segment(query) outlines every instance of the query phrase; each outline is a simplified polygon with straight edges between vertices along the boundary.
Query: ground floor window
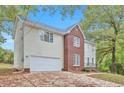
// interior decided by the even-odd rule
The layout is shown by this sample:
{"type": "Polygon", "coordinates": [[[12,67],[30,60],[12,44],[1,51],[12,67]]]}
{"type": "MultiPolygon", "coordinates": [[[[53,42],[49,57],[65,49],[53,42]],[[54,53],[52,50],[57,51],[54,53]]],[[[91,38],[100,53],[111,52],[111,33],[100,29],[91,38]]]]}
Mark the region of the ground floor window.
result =
{"type": "Polygon", "coordinates": [[[92,67],[94,64],[94,58],[92,58],[92,67]]]}
{"type": "Polygon", "coordinates": [[[87,66],[90,66],[90,61],[88,56],[87,59],[87,66]]]}
{"type": "Polygon", "coordinates": [[[74,54],[73,57],[73,66],[80,66],[80,55],[78,54],[74,54]]]}

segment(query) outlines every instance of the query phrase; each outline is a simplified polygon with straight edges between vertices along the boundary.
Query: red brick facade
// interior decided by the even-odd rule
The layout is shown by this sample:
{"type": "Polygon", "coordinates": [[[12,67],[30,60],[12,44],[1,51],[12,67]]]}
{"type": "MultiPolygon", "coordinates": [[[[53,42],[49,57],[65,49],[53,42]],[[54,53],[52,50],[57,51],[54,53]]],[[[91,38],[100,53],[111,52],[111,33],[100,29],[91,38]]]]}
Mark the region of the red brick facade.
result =
{"type": "Polygon", "coordinates": [[[78,72],[82,70],[84,66],[84,38],[82,33],[79,28],[79,26],[75,26],[70,32],[71,33],[66,34],[64,37],[64,69],[65,71],[78,72]],[[73,55],[76,53],[80,55],[80,66],[73,66],[73,55]],[[73,46],[73,40],[74,36],[80,37],[80,47],[78,47],[78,48],[73,46]]]}

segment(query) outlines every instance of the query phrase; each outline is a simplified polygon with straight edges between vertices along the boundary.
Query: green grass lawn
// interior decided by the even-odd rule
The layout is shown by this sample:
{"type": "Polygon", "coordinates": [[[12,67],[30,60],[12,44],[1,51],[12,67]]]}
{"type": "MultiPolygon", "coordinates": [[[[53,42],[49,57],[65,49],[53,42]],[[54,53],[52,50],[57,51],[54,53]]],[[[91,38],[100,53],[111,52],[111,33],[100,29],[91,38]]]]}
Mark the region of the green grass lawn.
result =
{"type": "Polygon", "coordinates": [[[98,74],[88,75],[91,77],[104,80],[116,83],[124,85],[124,76],[122,75],[114,74],[107,73],[103,74],[98,74]]]}
{"type": "Polygon", "coordinates": [[[0,75],[5,75],[12,74],[12,64],[10,64],[0,63],[0,75]]]}
{"type": "Polygon", "coordinates": [[[0,69],[11,69],[12,68],[12,64],[0,63],[0,69]]]}

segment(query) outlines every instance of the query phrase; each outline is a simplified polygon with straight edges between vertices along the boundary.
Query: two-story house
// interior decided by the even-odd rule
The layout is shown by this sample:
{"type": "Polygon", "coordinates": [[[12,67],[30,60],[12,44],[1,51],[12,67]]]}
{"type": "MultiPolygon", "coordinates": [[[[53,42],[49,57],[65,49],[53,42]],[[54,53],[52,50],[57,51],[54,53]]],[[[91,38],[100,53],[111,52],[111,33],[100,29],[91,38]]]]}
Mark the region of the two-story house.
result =
{"type": "MultiPolygon", "coordinates": [[[[86,38],[83,32],[78,24],[76,24],[72,26],[65,31],[49,26],[45,24],[40,24],[25,20],[21,17],[17,16],[16,20],[15,21],[14,31],[13,37],[14,35],[14,68],[19,70],[26,69],[30,70],[31,72],[36,71],[63,71],[61,70],[68,71],[82,71],[82,68],[83,70],[85,66],[91,66],[92,64],[88,61],[86,60],[92,60],[93,65],[94,67],[96,63],[95,60],[95,51],[91,59],[89,55],[92,50],[92,49],[88,48],[89,51],[87,51],[86,47],[87,47],[86,43],[86,38]],[[84,53],[86,52],[90,52],[89,53],[84,53]]],[[[92,43],[87,43],[89,44],[91,44],[92,43]]]]}

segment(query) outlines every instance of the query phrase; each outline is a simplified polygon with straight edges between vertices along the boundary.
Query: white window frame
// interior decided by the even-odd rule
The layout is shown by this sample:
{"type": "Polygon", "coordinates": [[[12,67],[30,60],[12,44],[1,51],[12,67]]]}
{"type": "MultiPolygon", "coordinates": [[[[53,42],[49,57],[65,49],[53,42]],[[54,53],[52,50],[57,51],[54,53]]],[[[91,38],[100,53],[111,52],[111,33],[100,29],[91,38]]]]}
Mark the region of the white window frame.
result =
{"type": "Polygon", "coordinates": [[[40,40],[43,41],[44,41],[44,32],[42,30],[39,34],[40,36],[40,40]]]}
{"type": "Polygon", "coordinates": [[[94,58],[92,58],[92,66],[94,66],[94,58]]]}
{"type": "Polygon", "coordinates": [[[49,33],[49,42],[53,43],[53,34],[51,33],[49,33]]]}
{"type": "Polygon", "coordinates": [[[74,36],[73,39],[73,46],[76,47],[80,47],[80,37],[74,36]]]}
{"type": "Polygon", "coordinates": [[[53,33],[41,31],[39,34],[40,36],[40,40],[43,41],[53,43],[53,38],[54,40],[53,35],[53,33]]]}
{"type": "Polygon", "coordinates": [[[91,58],[87,57],[87,66],[90,66],[90,59],[91,58]]]}
{"type": "Polygon", "coordinates": [[[80,66],[80,55],[78,54],[74,54],[73,57],[73,66],[80,66]]]}
{"type": "Polygon", "coordinates": [[[44,41],[49,42],[49,32],[44,32],[44,41]]]}

